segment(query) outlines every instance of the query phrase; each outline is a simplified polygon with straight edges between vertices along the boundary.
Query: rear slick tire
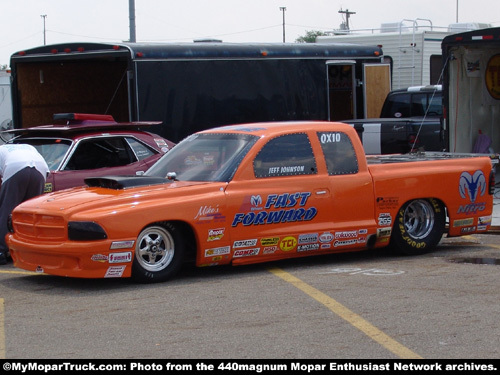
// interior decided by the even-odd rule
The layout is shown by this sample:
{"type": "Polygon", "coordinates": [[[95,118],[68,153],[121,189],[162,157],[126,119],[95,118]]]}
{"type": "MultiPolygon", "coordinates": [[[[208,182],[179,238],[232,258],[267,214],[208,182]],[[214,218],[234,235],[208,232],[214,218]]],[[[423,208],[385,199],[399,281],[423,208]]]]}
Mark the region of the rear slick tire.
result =
{"type": "Polygon", "coordinates": [[[445,227],[446,215],[443,204],[435,199],[415,199],[404,204],[398,212],[395,221],[391,237],[391,247],[397,252],[404,255],[420,255],[432,251],[440,241],[443,235],[445,227]]]}
{"type": "Polygon", "coordinates": [[[135,253],[132,269],[132,277],[135,281],[144,283],[163,282],[173,277],[178,271],[183,263],[184,253],[184,244],[182,234],[174,224],[170,223],[160,223],[146,227],[139,235],[136,242],[135,253]]]}

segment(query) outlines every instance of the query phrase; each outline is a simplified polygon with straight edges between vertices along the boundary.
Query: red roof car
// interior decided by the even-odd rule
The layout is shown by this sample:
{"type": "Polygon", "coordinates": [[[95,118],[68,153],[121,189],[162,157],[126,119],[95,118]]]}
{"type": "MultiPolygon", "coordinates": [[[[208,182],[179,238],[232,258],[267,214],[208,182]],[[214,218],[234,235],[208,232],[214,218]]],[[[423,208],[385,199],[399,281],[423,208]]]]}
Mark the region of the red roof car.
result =
{"type": "Polygon", "coordinates": [[[15,136],[6,143],[27,143],[35,146],[45,159],[51,172],[46,182],[45,193],[77,186],[85,186],[84,179],[88,177],[98,177],[111,174],[116,175],[133,175],[144,172],[175,144],[155,134],[142,130],[143,128],[159,124],[158,122],[139,122],[119,123],[114,120],[112,116],[83,114],[55,114],[53,120],[66,120],[66,125],[46,125],[29,128],[9,130],[3,133],[3,137],[14,134],[15,136]]]}

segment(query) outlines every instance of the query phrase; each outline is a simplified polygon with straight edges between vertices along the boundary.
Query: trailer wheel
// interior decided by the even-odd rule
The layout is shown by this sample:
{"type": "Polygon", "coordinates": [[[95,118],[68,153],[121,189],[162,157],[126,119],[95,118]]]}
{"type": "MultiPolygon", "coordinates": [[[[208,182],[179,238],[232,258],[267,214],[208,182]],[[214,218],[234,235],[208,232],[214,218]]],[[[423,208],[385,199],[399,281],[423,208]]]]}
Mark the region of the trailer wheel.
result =
{"type": "Polygon", "coordinates": [[[162,223],[149,226],[142,231],[139,235],[136,242],[135,253],[132,269],[132,277],[135,281],[151,283],[164,281],[174,276],[182,265],[184,256],[184,247],[183,238],[179,229],[174,225],[170,223],[162,223]]]}
{"type": "Polygon", "coordinates": [[[391,237],[391,244],[393,249],[402,254],[407,255],[419,255],[431,251],[440,241],[444,232],[446,215],[443,204],[434,199],[417,199],[405,203],[398,212],[395,221],[391,237]]]}

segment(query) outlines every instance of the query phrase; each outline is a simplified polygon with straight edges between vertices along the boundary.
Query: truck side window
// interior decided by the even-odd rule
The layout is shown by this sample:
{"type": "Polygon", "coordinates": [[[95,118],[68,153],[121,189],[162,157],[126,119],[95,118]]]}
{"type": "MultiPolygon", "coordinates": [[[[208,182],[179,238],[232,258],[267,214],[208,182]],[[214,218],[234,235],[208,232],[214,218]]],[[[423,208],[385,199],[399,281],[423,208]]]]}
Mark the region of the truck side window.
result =
{"type": "Polygon", "coordinates": [[[341,132],[318,132],[318,137],[323,151],[329,175],[335,175],[354,174],[358,172],[358,163],[355,151],[348,135],[341,132]]]}
{"type": "Polygon", "coordinates": [[[142,160],[151,156],[155,154],[155,152],[147,146],[143,144],[137,140],[131,137],[127,137],[126,140],[129,145],[133,151],[135,155],[135,156],[138,160],[142,160]]]}
{"type": "Polygon", "coordinates": [[[310,142],[307,134],[297,133],[280,136],[270,140],[260,151],[254,160],[254,173],[256,178],[302,175],[308,175],[317,173],[316,163],[310,142]]]}
{"type": "Polygon", "coordinates": [[[427,115],[432,116],[442,116],[442,96],[441,92],[436,92],[433,94],[428,94],[429,107],[427,113],[427,115]]]}
{"type": "Polygon", "coordinates": [[[424,116],[428,104],[427,101],[427,94],[425,93],[420,93],[416,94],[413,94],[412,97],[411,112],[411,116],[424,116]]]}
{"type": "Polygon", "coordinates": [[[410,103],[411,99],[410,94],[400,94],[396,95],[390,95],[387,99],[382,110],[383,117],[397,117],[395,118],[410,117],[410,103]]]}
{"type": "Polygon", "coordinates": [[[79,170],[94,169],[108,167],[113,167],[126,165],[136,161],[128,144],[126,144],[123,138],[116,137],[114,138],[97,138],[81,141],[76,147],[64,169],[65,170],[79,170]]]}

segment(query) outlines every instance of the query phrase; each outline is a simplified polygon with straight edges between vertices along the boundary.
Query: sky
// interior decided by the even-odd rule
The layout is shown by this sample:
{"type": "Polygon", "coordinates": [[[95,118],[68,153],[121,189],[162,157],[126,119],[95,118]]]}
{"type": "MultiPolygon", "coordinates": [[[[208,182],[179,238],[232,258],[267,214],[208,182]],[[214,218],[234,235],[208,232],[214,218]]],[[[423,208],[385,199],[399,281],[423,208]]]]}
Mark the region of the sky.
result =
{"type": "MultiPolygon", "coordinates": [[[[252,42],[279,43],[283,42],[283,23],[285,31],[285,42],[293,42],[308,31],[331,31],[339,28],[341,23],[347,20],[340,10],[354,12],[349,18],[350,30],[377,30],[384,23],[402,23],[409,25],[431,26],[437,30],[445,30],[452,22],[487,23],[500,28],[500,1],[494,0],[281,0],[135,0],[136,41],[141,42],[191,42],[196,39],[219,39],[225,42],[247,43],[252,42]]],[[[67,42],[92,42],[113,43],[130,40],[129,0],[0,0],[0,66],[9,65],[11,55],[16,52],[46,44],[55,44],[67,42]]]]}

